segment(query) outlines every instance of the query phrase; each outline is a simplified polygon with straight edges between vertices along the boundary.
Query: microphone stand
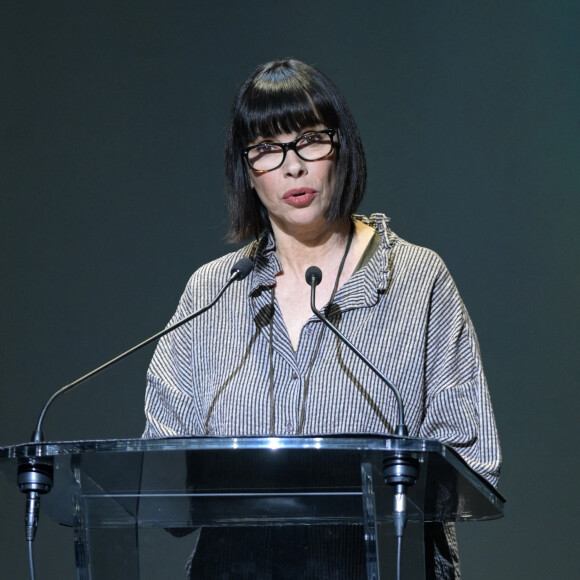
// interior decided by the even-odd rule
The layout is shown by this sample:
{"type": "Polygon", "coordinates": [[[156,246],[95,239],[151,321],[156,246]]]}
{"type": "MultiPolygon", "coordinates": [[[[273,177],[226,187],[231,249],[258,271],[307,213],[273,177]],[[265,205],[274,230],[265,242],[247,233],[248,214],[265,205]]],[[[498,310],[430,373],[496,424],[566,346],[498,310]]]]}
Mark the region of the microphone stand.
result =
{"type": "MultiPolygon", "coordinates": [[[[29,561],[32,580],[35,578],[32,545],[37,530],[40,499],[40,495],[48,493],[51,489],[53,484],[53,457],[40,457],[28,458],[19,463],[17,474],[17,484],[21,491],[26,494],[26,511],[25,515],[26,537],[29,549],[29,561]]],[[[253,262],[248,258],[242,258],[231,268],[231,276],[212,302],[147,339],[55,392],[48,400],[39,415],[36,427],[32,434],[31,443],[42,443],[44,439],[42,427],[45,416],[49,408],[57,398],[125,358],[190,321],[208,310],[214,306],[233,282],[244,278],[253,270],[253,262]]]]}
{"type": "MultiPolygon", "coordinates": [[[[397,580],[401,579],[401,565],[402,539],[407,520],[407,505],[406,488],[414,484],[418,476],[419,461],[410,454],[398,453],[383,460],[383,475],[387,484],[395,487],[393,514],[393,520],[397,542],[397,552],[396,575],[397,580]]],[[[408,430],[404,418],[404,407],[400,393],[396,386],[350,342],[315,306],[315,289],[322,279],[322,272],[317,266],[310,266],[305,273],[306,281],[311,287],[311,296],[310,303],[312,312],[379,377],[383,380],[396,397],[398,409],[398,424],[396,428],[396,435],[402,437],[408,436],[408,430]]]]}

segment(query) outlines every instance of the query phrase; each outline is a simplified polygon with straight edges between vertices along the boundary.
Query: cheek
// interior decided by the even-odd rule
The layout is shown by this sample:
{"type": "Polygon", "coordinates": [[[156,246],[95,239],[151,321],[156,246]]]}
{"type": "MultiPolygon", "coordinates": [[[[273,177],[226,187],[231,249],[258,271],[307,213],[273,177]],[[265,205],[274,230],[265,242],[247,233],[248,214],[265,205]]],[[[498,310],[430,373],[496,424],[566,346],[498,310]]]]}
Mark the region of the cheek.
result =
{"type": "Polygon", "coordinates": [[[277,189],[277,183],[276,176],[272,172],[257,176],[249,174],[250,183],[258,195],[262,202],[264,202],[266,198],[271,196],[277,189]]]}
{"type": "Polygon", "coordinates": [[[250,183],[253,189],[254,194],[255,194],[263,205],[267,207],[268,203],[267,188],[265,188],[265,184],[259,179],[254,179],[250,178],[250,183]]]}
{"type": "Polygon", "coordinates": [[[248,176],[251,187],[257,191],[260,195],[267,190],[268,183],[268,179],[269,174],[264,174],[256,176],[251,170],[248,170],[248,176]]]}
{"type": "Polygon", "coordinates": [[[324,178],[326,182],[329,186],[332,194],[333,192],[336,179],[336,162],[330,162],[326,169],[324,178]]]}

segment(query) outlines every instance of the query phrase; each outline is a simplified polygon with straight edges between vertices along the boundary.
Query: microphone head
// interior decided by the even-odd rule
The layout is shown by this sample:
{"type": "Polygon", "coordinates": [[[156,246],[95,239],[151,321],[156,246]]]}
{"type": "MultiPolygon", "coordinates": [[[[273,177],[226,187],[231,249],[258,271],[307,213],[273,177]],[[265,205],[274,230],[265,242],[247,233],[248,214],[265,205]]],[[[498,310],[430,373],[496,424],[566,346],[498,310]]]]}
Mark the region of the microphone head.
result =
{"type": "Polygon", "coordinates": [[[231,274],[237,274],[237,280],[241,280],[245,278],[254,268],[254,264],[252,260],[248,258],[243,258],[234,264],[231,270],[231,274]]]}
{"type": "Polygon", "coordinates": [[[306,282],[311,286],[314,284],[316,286],[321,283],[322,278],[322,274],[321,269],[315,266],[312,266],[307,269],[305,274],[306,282]]]}

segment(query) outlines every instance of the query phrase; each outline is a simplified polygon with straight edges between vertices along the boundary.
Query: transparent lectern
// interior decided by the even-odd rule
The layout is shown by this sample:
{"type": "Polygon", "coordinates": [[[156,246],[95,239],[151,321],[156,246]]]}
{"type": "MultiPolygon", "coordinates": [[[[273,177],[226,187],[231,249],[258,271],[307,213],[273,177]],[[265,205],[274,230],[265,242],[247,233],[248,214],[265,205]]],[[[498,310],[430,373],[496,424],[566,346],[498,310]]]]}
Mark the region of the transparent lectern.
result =
{"type": "Polygon", "coordinates": [[[54,465],[54,486],[41,500],[42,511],[61,524],[72,527],[78,580],[145,580],[186,578],[186,567],[204,530],[275,527],[278,535],[289,532],[287,546],[299,570],[308,570],[309,546],[292,546],[293,530],[333,529],[337,526],[354,526],[360,533],[366,559],[366,578],[386,580],[395,577],[396,540],[392,521],[394,488],[385,482],[384,469],[392,457],[408,457],[419,466],[416,481],[407,489],[407,523],[402,545],[402,577],[408,580],[425,578],[424,523],[501,518],[505,501],[496,490],[473,472],[455,452],[438,441],[403,437],[342,435],[317,437],[172,438],[151,440],[141,439],[30,443],[0,448],[0,470],[15,483],[18,464],[32,459],[54,465]]]}

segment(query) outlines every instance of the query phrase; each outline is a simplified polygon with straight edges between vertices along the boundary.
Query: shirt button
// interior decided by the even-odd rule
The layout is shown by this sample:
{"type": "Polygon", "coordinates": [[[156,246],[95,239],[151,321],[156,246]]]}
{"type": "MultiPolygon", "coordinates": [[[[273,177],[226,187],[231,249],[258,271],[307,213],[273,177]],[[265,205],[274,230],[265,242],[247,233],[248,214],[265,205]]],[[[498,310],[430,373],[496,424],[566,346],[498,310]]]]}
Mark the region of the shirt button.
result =
{"type": "Polygon", "coordinates": [[[292,423],[290,422],[289,421],[286,425],[286,434],[293,434],[294,430],[294,427],[292,423]]]}
{"type": "Polygon", "coordinates": [[[292,373],[292,380],[296,380],[298,379],[298,375],[294,370],[292,373]]]}

